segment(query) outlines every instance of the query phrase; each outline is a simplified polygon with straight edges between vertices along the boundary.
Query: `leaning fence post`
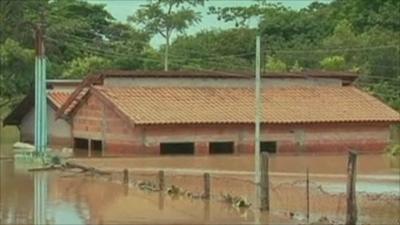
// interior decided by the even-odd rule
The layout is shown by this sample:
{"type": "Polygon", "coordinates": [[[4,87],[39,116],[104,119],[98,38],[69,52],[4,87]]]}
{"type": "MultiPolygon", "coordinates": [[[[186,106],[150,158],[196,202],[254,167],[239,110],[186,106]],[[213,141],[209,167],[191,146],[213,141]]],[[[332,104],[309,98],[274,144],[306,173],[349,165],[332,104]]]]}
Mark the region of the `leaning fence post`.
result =
{"type": "Polygon", "coordinates": [[[309,170],[307,167],[306,172],[306,208],[307,214],[306,212],[307,223],[309,223],[310,210],[309,193],[309,170]]]}
{"type": "Polygon", "coordinates": [[[160,170],[158,174],[159,180],[159,189],[160,191],[164,191],[165,189],[165,175],[163,170],[160,170]]]}
{"type": "Polygon", "coordinates": [[[204,173],[203,178],[204,176],[204,193],[203,197],[206,199],[210,199],[210,174],[208,173],[204,173]]]}
{"type": "Polygon", "coordinates": [[[355,225],[357,222],[357,213],[356,192],[356,175],[357,157],[357,153],[353,151],[350,151],[349,154],[347,172],[347,206],[346,221],[346,225],[355,225]]]}
{"type": "Polygon", "coordinates": [[[125,184],[129,184],[129,173],[127,169],[124,169],[123,172],[123,183],[125,184]]]}
{"type": "Polygon", "coordinates": [[[268,153],[264,152],[262,152],[260,162],[261,169],[260,186],[260,196],[258,196],[260,199],[260,210],[270,210],[270,205],[269,186],[269,158],[268,153]]]}

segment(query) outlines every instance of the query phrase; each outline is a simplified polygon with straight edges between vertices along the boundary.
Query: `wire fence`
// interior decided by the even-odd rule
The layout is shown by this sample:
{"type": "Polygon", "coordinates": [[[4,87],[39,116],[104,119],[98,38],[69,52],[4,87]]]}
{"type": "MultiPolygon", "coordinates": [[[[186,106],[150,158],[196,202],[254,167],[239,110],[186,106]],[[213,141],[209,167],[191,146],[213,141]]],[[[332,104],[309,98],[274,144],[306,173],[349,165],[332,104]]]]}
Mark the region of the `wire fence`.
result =
{"type": "MultiPolygon", "coordinates": [[[[123,171],[112,171],[111,175],[103,179],[131,187],[135,187],[147,192],[161,192],[174,198],[205,199],[204,195],[206,191],[205,178],[204,174],[210,174],[210,201],[222,201],[235,208],[254,208],[257,201],[256,186],[252,172],[240,172],[227,174],[222,172],[182,170],[164,170],[161,179],[159,170],[147,171],[130,169],[127,178],[123,171]],[[160,179],[164,186],[160,191],[160,179]],[[240,205],[236,200],[244,203],[240,205]]],[[[315,173],[310,173],[307,196],[307,181],[306,170],[291,174],[283,174],[270,170],[269,189],[270,212],[279,213],[300,221],[307,222],[307,215],[310,214],[309,221],[317,221],[325,218],[335,224],[344,224],[346,220],[347,200],[346,187],[347,175],[343,173],[325,177],[315,173]]],[[[399,182],[400,177],[393,177],[385,181],[360,175],[356,183],[357,189],[356,195],[358,219],[373,224],[399,224],[400,218],[398,212],[400,208],[400,186],[391,190],[380,189],[379,186],[386,182],[393,187],[399,182]],[[375,184],[377,190],[367,190],[373,188],[375,184]]],[[[275,161],[274,156],[271,161],[275,161]]]]}

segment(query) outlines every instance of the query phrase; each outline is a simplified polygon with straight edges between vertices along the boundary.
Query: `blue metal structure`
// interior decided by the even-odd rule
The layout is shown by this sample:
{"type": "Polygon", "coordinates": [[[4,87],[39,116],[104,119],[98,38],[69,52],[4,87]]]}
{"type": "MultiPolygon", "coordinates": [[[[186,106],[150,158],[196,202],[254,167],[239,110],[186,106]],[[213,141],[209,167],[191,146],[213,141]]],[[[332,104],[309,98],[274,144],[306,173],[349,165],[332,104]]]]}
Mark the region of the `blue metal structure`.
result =
{"type": "Polygon", "coordinates": [[[35,60],[35,125],[34,123],[35,129],[34,135],[35,135],[34,142],[36,149],[36,153],[40,156],[45,156],[47,149],[48,136],[47,131],[47,105],[46,82],[46,61],[44,53],[44,47],[42,31],[40,27],[36,30],[36,46],[37,54],[35,60]]]}

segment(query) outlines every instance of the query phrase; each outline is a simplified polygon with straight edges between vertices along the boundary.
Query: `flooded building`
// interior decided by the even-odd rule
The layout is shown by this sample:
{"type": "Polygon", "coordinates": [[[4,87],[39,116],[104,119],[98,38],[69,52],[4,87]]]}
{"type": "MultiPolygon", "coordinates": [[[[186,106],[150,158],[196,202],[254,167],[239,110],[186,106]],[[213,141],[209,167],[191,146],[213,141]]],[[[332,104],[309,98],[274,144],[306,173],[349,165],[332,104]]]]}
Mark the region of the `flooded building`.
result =
{"type": "MultiPolygon", "coordinates": [[[[72,142],[71,139],[71,128],[69,123],[63,119],[55,120],[55,113],[67,99],[81,81],[82,80],[47,80],[47,106],[49,141],[49,145],[54,146],[61,146],[70,147],[72,142]]],[[[20,135],[20,141],[30,143],[34,143],[34,92],[32,91],[25,97],[3,121],[3,125],[12,125],[18,127],[20,135]]]]}
{"type": "MultiPolygon", "coordinates": [[[[242,74],[217,72],[108,71],[86,78],[59,109],[56,115],[70,121],[73,144],[76,149],[84,149],[91,155],[128,155],[147,154],[151,155],[166,154],[192,154],[196,155],[254,153],[254,119],[255,115],[254,80],[251,74],[242,74]]],[[[264,75],[262,94],[263,98],[261,136],[261,150],[274,153],[301,152],[337,153],[351,150],[381,152],[390,141],[390,126],[400,122],[400,114],[372,96],[352,86],[351,82],[358,77],[353,74],[325,72],[304,72],[302,73],[273,73],[264,75]]]]}

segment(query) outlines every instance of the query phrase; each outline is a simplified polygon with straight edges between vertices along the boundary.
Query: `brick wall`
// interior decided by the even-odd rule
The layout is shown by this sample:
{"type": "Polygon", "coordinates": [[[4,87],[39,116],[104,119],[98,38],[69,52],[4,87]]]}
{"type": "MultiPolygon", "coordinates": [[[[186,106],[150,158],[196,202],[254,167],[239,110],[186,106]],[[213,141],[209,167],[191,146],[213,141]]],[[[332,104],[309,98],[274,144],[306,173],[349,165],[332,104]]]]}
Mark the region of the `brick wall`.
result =
{"type": "Polygon", "coordinates": [[[118,114],[109,106],[103,104],[96,96],[92,95],[88,99],[79,109],[73,117],[73,137],[76,138],[103,140],[104,150],[104,155],[117,155],[132,154],[136,151],[143,148],[140,139],[139,129],[133,129],[126,121],[122,120],[118,114]]]}
{"type": "MultiPolygon", "coordinates": [[[[160,154],[160,142],[194,142],[196,155],[204,155],[209,153],[209,142],[220,141],[234,141],[234,153],[254,153],[254,125],[238,124],[182,125],[165,125],[137,126],[131,125],[125,120],[109,105],[105,105],[95,96],[90,96],[86,103],[77,111],[73,118],[73,136],[76,137],[89,139],[104,140],[105,155],[160,154]]],[[[350,149],[379,152],[388,144],[390,135],[389,124],[381,123],[328,123],[324,124],[274,125],[262,126],[261,141],[276,141],[278,153],[295,152],[299,150],[300,142],[304,141],[304,151],[308,152],[331,153],[344,152],[350,149]]]]}

